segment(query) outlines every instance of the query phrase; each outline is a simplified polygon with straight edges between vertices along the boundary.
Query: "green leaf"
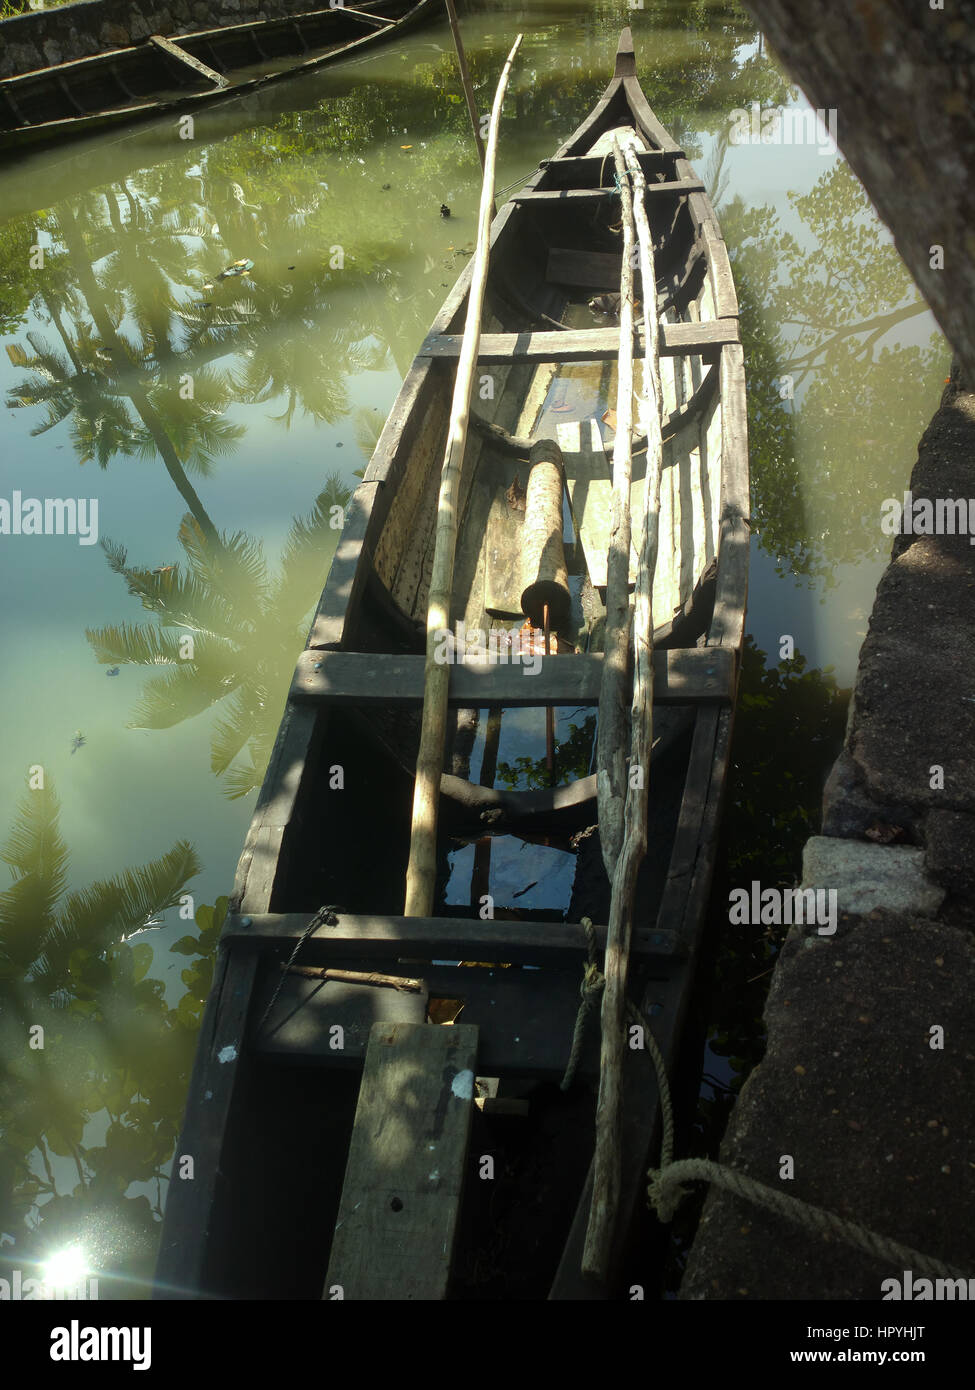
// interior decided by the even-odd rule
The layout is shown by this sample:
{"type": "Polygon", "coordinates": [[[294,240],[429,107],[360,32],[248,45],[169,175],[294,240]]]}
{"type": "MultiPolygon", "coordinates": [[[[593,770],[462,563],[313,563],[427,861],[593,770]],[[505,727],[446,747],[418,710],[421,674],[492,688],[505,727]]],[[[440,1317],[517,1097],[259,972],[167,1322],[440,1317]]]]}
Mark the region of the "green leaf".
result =
{"type": "Polygon", "coordinates": [[[199,942],[198,938],[188,935],[182,937],[170,946],[170,951],[188,956],[199,954],[199,942]]]}

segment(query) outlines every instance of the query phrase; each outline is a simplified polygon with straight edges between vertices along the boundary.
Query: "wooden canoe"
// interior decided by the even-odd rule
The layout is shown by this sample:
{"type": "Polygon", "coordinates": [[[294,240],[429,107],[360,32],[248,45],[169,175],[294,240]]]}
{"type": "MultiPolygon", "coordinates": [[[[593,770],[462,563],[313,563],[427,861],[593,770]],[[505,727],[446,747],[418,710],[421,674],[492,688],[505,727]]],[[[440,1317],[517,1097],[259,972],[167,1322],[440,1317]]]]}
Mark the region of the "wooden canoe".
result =
{"type": "MultiPolygon", "coordinates": [[[[177,1152],[194,1158],[193,1181],[171,1180],[158,1270],[157,1297],[607,1297],[614,1291],[659,1116],[646,1051],[627,1054],[621,1206],[610,1281],[597,1286],[579,1274],[589,1195],[599,1044],[595,1019],[572,1087],[559,1089],[573,1034],[586,951],[583,915],[604,943],[608,888],[598,846],[594,777],[524,791],[494,788],[482,754],[480,784],[471,777],[458,736],[442,786],[440,875],[433,918],[402,917],[423,660],[423,629],[437,489],[469,271],[460,277],[419,349],[354,499],[293,685],[238,869],[177,1152]],[[525,876],[558,855],[571,863],[563,902],[504,890],[512,846],[533,855],[525,876]],[[454,1124],[460,1075],[484,1092],[468,1118],[454,1124]],[[457,891],[458,860],[477,840],[470,896],[457,891]],[[480,890],[489,882],[496,906],[485,921],[480,890]],[[478,856],[489,839],[498,874],[478,856]]],[[[630,30],[623,31],[612,81],[592,114],[495,217],[475,404],[480,423],[468,433],[453,616],[504,641],[520,623],[496,596],[521,545],[516,480],[529,440],[559,441],[578,542],[569,547],[573,610],[561,636],[581,650],[545,656],[534,676],[503,658],[452,664],[449,703],[459,710],[503,708],[515,722],[540,706],[590,708],[599,701],[600,564],[605,569],[609,426],[600,419],[612,398],[620,328],[595,317],[587,302],[618,285],[620,204],[612,173],[612,131],[637,132],[656,257],[665,416],[660,559],[656,580],[655,743],[649,782],[650,846],[637,889],[629,988],[671,1065],[682,1029],[709,893],[726,774],[744,617],[749,540],[745,389],[735,293],[725,246],[709,201],[683,153],[654,117],[638,84],[630,30]]]]}
{"type": "Polygon", "coordinates": [[[101,129],[173,113],[191,112],[228,97],[243,96],[383,43],[437,12],[437,0],[365,0],[357,7],[338,5],[279,19],[255,21],[172,36],[150,36],[143,43],[32,71],[0,81],[0,155],[72,139],[101,129]]]}

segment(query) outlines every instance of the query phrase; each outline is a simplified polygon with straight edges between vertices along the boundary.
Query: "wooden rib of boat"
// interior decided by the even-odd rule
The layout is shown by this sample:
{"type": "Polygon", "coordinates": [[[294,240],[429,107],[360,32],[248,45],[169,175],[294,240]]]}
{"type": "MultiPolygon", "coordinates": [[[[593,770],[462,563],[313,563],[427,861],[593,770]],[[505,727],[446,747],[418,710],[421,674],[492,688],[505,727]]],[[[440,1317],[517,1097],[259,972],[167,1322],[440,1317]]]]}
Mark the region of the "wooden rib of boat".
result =
{"type": "MultiPolygon", "coordinates": [[[[613,135],[637,140],[656,259],[664,414],[649,840],[636,894],[628,991],[673,1065],[700,944],[727,768],[748,577],[748,471],[743,364],[730,262],[712,209],[684,154],[654,117],[638,84],[630,30],[623,31],[612,82],[592,114],[495,217],[475,404],[479,419],[468,434],[452,618],[497,639],[496,659],[459,660],[450,667],[450,705],[461,713],[441,792],[439,875],[432,918],[402,916],[424,661],[423,632],[440,470],[470,270],[459,278],[420,348],[354,498],[294,681],[240,863],[202,1032],[167,1207],[157,1278],[157,1297],[610,1297],[618,1279],[658,1120],[656,1089],[645,1050],[626,1054],[620,1206],[609,1279],[599,1286],[581,1275],[599,1061],[598,1008],[572,1086],[560,1089],[579,1005],[588,916],[602,946],[610,894],[599,848],[594,777],[523,790],[493,787],[499,709],[523,747],[541,732],[523,725],[547,706],[578,711],[598,704],[612,430],[601,418],[612,405],[620,331],[587,304],[620,284],[620,199],[614,188],[613,135]],[[560,628],[561,647],[528,670],[503,656],[518,629],[526,448],[543,439],[560,447],[577,543],[569,548],[571,607],[560,628]],[[481,710],[481,771],[471,776],[471,710],[481,710]],[[533,897],[519,885],[532,878],[556,883],[533,897]],[[193,1157],[193,1181],[178,1179],[181,1154],[193,1157]],[[522,880],[504,877],[521,853],[522,880]]],[[[632,492],[639,495],[645,468],[636,442],[632,492]]]]}
{"type": "Polygon", "coordinates": [[[196,111],[224,98],[247,95],[285,78],[302,74],[391,39],[436,12],[436,0],[365,0],[358,6],[337,5],[285,18],[249,22],[173,36],[149,36],[143,43],[32,71],[0,81],[0,154],[74,138],[107,127],[173,113],[196,111]]]}

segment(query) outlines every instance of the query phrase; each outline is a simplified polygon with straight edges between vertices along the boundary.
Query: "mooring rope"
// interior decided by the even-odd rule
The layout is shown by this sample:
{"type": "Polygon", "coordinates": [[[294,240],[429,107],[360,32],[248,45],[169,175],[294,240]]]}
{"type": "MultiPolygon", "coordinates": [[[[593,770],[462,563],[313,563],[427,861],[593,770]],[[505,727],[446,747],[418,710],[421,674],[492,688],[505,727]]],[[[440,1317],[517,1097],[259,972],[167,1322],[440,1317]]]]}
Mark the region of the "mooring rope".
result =
{"type": "Polygon", "coordinates": [[[309,922],[296,944],[286,964],[281,971],[270,1000],[257,1026],[257,1033],[260,1033],[277,999],[288,972],[307,939],[322,925],[336,926],[338,922],[336,905],[327,905],[319,908],[309,922]]]}
{"type": "Polygon", "coordinates": [[[582,921],[586,936],[588,959],[583,971],[583,979],[580,988],[581,1000],[577,1014],[569,1057],[560,1088],[564,1093],[572,1086],[581,1056],[587,1020],[605,983],[603,974],[599,969],[597,961],[597,940],[592,920],[585,916],[582,921]]]}
{"type": "MultiPolygon", "coordinates": [[[[672,1100],[664,1060],[646,1019],[631,1001],[627,1008],[627,1019],[640,1027],[655,1070],[661,1113],[661,1166],[648,1169],[648,1205],[664,1225],[672,1220],[682,1199],[690,1193],[689,1182],[705,1181],[778,1215],[808,1231],[831,1236],[877,1259],[931,1278],[969,1279],[968,1273],[882,1235],[826,1209],[787,1194],[716,1161],[701,1158],[673,1159],[674,1129],[672,1100]]],[[[589,952],[581,988],[582,1000],[577,1017],[570,1057],[561,1089],[568,1089],[578,1065],[586,1019],[605,981],[596,961],[596,935],[591,919],[583,918],[589,952]]]]}

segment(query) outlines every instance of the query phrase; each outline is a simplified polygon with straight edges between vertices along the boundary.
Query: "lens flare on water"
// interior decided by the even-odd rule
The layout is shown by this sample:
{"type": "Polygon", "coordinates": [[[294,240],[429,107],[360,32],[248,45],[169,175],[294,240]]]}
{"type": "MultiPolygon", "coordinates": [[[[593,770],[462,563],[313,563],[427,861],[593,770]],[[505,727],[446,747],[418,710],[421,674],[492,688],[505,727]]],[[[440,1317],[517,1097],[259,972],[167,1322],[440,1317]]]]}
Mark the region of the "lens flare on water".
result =
{"type": "Polygon", "coordinates": [[[58,1252],[43,1264],[43,1276],[45,1283],[57,1287],[75,1285],[90,1273],[86,1254],[80,1246],[72,1246],[58,1252]]]}

